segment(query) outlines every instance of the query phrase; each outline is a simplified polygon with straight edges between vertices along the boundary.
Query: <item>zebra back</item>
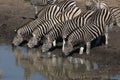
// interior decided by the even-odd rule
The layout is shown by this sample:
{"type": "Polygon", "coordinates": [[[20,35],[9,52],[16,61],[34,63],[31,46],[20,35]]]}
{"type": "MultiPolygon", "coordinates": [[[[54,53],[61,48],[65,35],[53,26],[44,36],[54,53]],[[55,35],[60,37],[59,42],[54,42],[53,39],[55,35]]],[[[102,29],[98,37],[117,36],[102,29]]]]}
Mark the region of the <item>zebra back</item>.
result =
{"type": "Polygon", "coordinates": [[[74,0],[65,0],[57,4],[60,8],[60,11],[63,12],[68,8],[77,6],[76,3],[76,1],[74,0]]]}
{"type": "Polygon", "coordinates": [[[94,10],[96,11],[94,12],[92,17],[91,18],[89,22],[92,23],[96,24],[100,26],[105,25],[103,26],[110,25],[113,21],[112,16],[109,10],[105,9],[96,9],[98,10],[94,10]]]}
{"type": "Polygon", "coordinates": [[[64,0],[64,1],[62,1],[62,2],[54,5],[50,5],[45,8],[42,8],[42,10],[38,12],[38,14],[36,15],[38,18],[41,18],[42,17],[45,18],[45,19],[50,16],[50,19],[51,17],[56,16],[57,17],[59,15],[59,13],[64,12],[67,9],[71,7],[75,7],[76,6],[76,2],[74,0],[64,0]],[[53,6],[56,6],[59,7],[59,9],[58,8],[55,9],[55,8],[52,8],[53,6]],[[48,13],[47,15],[44,14],[48,13]],[[51,14],[52,16],[50,16],[51,14]],[[41,12],[42,11],[42,13],[41,12]],[[48,12],[49,11],[49,12],[48,12]],[[53,14],[53,15],[52,14],[53,14]],[[44,17],[43,17],[44,16],[44,17]]]}
{"type": "Polygon", "coordinates": [[[41,11],[37,14],[38,18],[47,20],[48,18],[49,20],[54,17],[59,17],[57,16],[61,14],[60,9],[60,7],[56,5],[50,5],[46,7],[45,6],[45,10],[43,7],[42,12],[41,14],[41,11]]]}

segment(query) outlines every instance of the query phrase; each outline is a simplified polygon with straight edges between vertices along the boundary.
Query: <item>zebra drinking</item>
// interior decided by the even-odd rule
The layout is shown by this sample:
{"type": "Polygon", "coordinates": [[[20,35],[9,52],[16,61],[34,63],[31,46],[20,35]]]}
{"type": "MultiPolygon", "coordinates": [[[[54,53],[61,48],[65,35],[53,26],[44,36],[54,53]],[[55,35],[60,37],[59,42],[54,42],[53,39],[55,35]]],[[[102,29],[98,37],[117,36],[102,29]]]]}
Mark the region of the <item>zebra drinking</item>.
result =
{"type": "Polygon", "coordinates": [[[62,33],[64,26],[68,19],[69,20],[70,20],[81,14],[81,9],[78,7],[74,7],[70,8],[63,13],[63,15],[62,20],[63,18],[65,22],[62,22],[54,26],[57,26],[53,28],[52,28],[50,32],[47,33],[45,37],[47,38],[46,42],[43,44],[42,48],[43,52],[48,51],[51,47],[52,49],[52,42],[54,47],[55,45],[56,47],[56,39],[60,37],[62,37],[62,33]]]}
{"type": "Polygon", "coordinates": [[[27,38],[25,37],[31,35],[35,27],[40,24],[46,21],[46,20],[50,20],[51,18],[59,16],[61,12],[59,10],[60,8],[58,6],[54,5],[51,6],[46,9],[46,11],[41,18],[38,18],[25,24],[22,26],[17,30],[16,29],[17,33],[17,34],[14,38],[12,43],[17,46],[18,45],[20,45],[25,39],[23,38],[27,38]]]}
{"type": "Polygon", "coordinates": [[[74,17],[78,15],[81,13],[81,9],[78,8],[78,7],[72,8],[76,10],[73,10],[73,11],[71,10],[71,8],[70,9],[68,9],[68,11],[67,10],[65,12],[63,12],[63,14],[60,15],[59,17],[56,18],[54,18],[45,22],[43,25],[36,28],[33,33],[33,38],[31,38],[31,40],[29,42],[28,45],[29,47],[33,47],[38,44],[38,41],[42,40],[40,38],[47,33],[52,29],[52,27],[57,27],[55,26],[56,24],[60,24],[60,23],[65,21],[68,20],[68,18],[71,19],[72,17],[74,17]],[[72,11],[72,13],[74,13],[74,15],[72,14],[72,17],[69,17],[69,12],[71,12],[72,11]],[[76,14],[76,12],[78,13],[76,14]],[[75,13],[74,12],[75,12],[75,13]],[[52,25],[51,24],[52,24],[52,25]],[[50,26],[51,25],[51,26],[50,26]]]}
{"type": "Polygon", "coordinates": [[[30,32],[31,35],[33,30],[37,25],[41,24],[41,22],[45,22],[45,20],[50,20],[50,19],[58,16],[59,14],[60,16],[61,11],[63,11],[67,9],[71,6],[72,8],[72,6],[76,6],[76,2],[73,0],[65,0],[65,2],[60,3],[59,6],[55,5],[51,5],[47,6],[44,10],[43,8],[43,12],[41,15],[39,12],[37,16],[39,17],[37,19],[30,22],[21,27],[17,30],[17,34],[15,38],[13,39],[13,43],[14,45],[18,45],[24,41],[23,37],[26,37],[23,35],[30,35],[26,33],[30,32]]]}
{"type": "MultiPolygon", "coordinates": [[[[93,14],[95,15],[93,16],[92,16],[91,20],[86,25],[81,28],[77,28],[74,32],[69,35],[67,39],[68,40],[66,44],[68,45],[64,46],[65,49],[62,51],[68,54],[68,52],[73,50],[74,41],[75,42],[81,42],[81,41],[86,43],[87,47],[86,53],[88,54],[89,52],[90,54],[89,50],[90,46],[88,45],[90,45],[90,41],[93,40],[98,37],[104,34],[106,36],[106,40],[108,40],[108,34],[107,36],[108,32],[106,31],[109,31],[105,28],[108,28],[109,25],[112,24],[113,20],[112,22],[112,17],[109,11],[105,9],[100,9],[96,10],[93,14]]],[[[80,53],[81,54],[83,53],[83,49],[84,49],[82,46],[80,53]]],[[[106,46],[108,43],[108,41],[106,41],[106,46]]]]}

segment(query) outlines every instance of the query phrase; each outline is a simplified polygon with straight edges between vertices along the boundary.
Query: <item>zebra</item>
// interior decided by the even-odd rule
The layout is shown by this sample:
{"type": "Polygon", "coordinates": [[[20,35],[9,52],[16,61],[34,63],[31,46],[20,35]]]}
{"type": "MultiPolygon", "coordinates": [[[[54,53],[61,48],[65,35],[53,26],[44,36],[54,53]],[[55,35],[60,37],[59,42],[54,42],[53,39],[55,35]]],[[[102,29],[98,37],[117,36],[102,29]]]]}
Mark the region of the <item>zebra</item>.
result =
{"type": "Polygon", "coordinates": [[[46,40],[42,46],[42,52],[46,52],[47,51],[54,46],[56,46],[56,40],[62,36],[62,31],[64,27],[64,22],[56,25],[55,26],[57,27],[53,27],[51,31],[45,35],[46,40]],[[52,44],[53,44],[53,45],[52,46],[52,44]]]}
{"type": "MultiPolygon", "coordinates": [[[[116,26],[120,27],[120,7],[109,7],[106,3],[98,1],[100,0],[95,1],[97,0],[92,0],[92,1],[87,4],[89,5],[85,4],[88,6],[86,6],[88,10],[92,10],[101,9],[99,8],[104,9],[110,10],[108,11],[110,12],[112,16],[113,22],[110,26],[109,28],[110,30],[114,27],[112,26],[116,26]]],[[[108,27],[106,27],[106,39],[108,38],[108,34],[109,30],[108,32],[108,27]]],[[[108,44],[108,40],[107,39],[105,43],[108,44]]]]}
{"type": "Polygon", "coordinates": [[[29,40],[29,42],[28,42],[28,47],[32,48],[33,47],[38,44],[38,41],[40,41],[42,36],[43,36],[47,33],[52,29],[52,27],[56,27],[56,24],[60,24],[62,22],[66,21],[66,20],[71,19],[72,17],[74,17],[78,15],[81,13],[81,9],[79,9],[79,7],[72,8],[76,10],[73,10],[73,11],[71,9],[68,9],[68,11],[67,10],[65,12],[63,12],[63,14],[61,14],[59,17],[49,20],[44,23],[36,28],[33,32],[32,34],[33,34],[33,37],[29,40]],[[72,11],[72,13],[74,13],[74,15],[72,14],[72,17],[69,17],[69,12],[71,12],[72,11]],[[75,12],[75,13],[74,12],[75,12]],[[77,14],[76,13],[77,13],[77,14]]]}
{"type": "Polygon", "coordinates": [[[43,12],[41,15],[39,12],[37,16],[40,17],[35,20],[32,21],[34,22],[31,21],[28,23],[24,25],[17,30],[14,31],[17,31],[17,34],[13,40],[13,42],[12,43],[17,46],[18,45],[24,41],[23,37],[26,37],[24,35],[27,35],[25,34],[30,35],[26,33],[28,33],[28,32],[32,33],[33,29],[39,24],[42,22],[45,22],[45,20],[49,20],[55,16],[56,18],[59,14],[60,16],[61,11],[68,9],[71,5],[72,8],[72,6],[76,6],[76,2],[72,0],[67,0],[65,1],[66,3],[67,4],[61,3],[61,7],[60,7],[56,5],[52,5],[48,6],[44,9],[43,8],[43,12]],[[23,35],[21,35],[22,33],[23,35]],[[63,9],[60,9],[61,8],[63,9]],[[30,27],[32,28],[29,28],[30,27]]]}
{"type": "Polygon", "coordinates": [[[69,20],[70,20],[81,14],[81,9],[78,7],[73,7],[75,8],[70,8],[66,11],[65,12],[64,14],[63,12],[64,15],[62,19],[66,19],[64,20],[65,22],[62,22],[54,26],[57,26],[53,28],[51,28],[53,29],[44,36],[47,38],[47,39],[45,43],[43,44],[42,48],[43,52],[45,52],[49,50],[51,47],[52,49],[52,43],[53,41],[53,46],[56,46],[56,39],[60,37],[62,37],[62,31],[64,27],[64,25],[68,19],[69,20]]]}
{"type": "Polygon", "coordinates": [[[65,26],[62,32],[63,44],[62,50],[64,51],[64,47],[65,41],[67,37],[68,36],[77,28],[81,27],[88,23],[91,18],[89,18],[93,15],[94,11],[85,11],[81,12],[81,14],[73,19],[72,20],[66,21],[67,22],[63,25],[65,26]]]}
{"type": "Polygon", "coordinates": [[[27,36],[32,34],[33,31],[36,26],[46,21],[47,20],[49,20],[54,17],[57,17],[62,13],[58,10],[60,9],[57,5],[53,5],[49,7],[46,9],[46,11],[41,18],[38,18],[23,25],[19,28],[16,30],[14,30],[18,33],[17,34],[14,38],[12,43],[16,46],[20,45],[25,39],[23,38],[26,38],[25,35],[27,36]]]}
{"type": "MultiPolygon", "coordinates": [[[[98,0],[94,0],[86,2],[86,9],[89,10],[95,10],[100,8],[103,9],[108,9],[111,13],[112,17],[113,15],[114,25],[118,25],[116,26],[120,27],[120,7],[109,7],[106,3],[102,2],[101,2],[98,0]]],[[[111,25],[111,27],[112,27],[112,26],[111,25]]]]}
{"type": "Polygon", "coordinates": [[[38,40],[39,42],[43,36],[52,29],[52,27],[56,24],[62,22],[60,21],[56,18],[52,18],[51,20],[47,20],[43,23],[38,25],[37,26],[32,33],[33,37],[31,38],[27,44],[29,48],[30,47],[31,48],[38,44],[38,40]]]}
{"type": "MultiPolygon", "coordinates": [[[[83,25],[83,22],[78,22],[78,21],[83,21],[83,20],[81,20],[81,19],[84,19],[81,17],[83,13],[79,13],[80,15],[74,17],[73,18],[69,17],[68,21],[65,21],[65,22],[59,24],[59,25],[56,25],[57,27],[54,28],[45,36],[47,38],[47,41],[43,44],[42,49],[44,53],[46,51],[48,51],[52,47],[52,42],[53,42],[53,46],[55,46],[56,44],[55,42],[56,42],[56,40],[58,37],[63,37],[64,35],[65,39],[67,34],[69,33],[69,34],[74,31],[73,30],[83,25]],[[75,24],[78,24],[78,26],[74,26],[75,24]],[[69,27],[66,29],[66,27],[69,27]],[[74,20],[74,23],[73,23],[74,20]],[[82,18],[80,19],[80,18],[82,18]],[[79,20],[77,21],[77,20],[79,20]],[[81,16],[80,15],[81,15],[81,16]],[[72,21],[72,22],[71,21],[72,21]],[[76,21],[77,21],[77,22],[76,21]],[[82,23],[82,24],[81,24],[82,23]],[[69,25],[70,24],[70,25],[69,25]],[[73,28],[72,28],[73,27],[73,28]],[[61,31],[62,31],[62,32],[61,31]],[[63,32],[64,31],[64,32],[63,32]]],[[[88,17],[90,17],[93,14],[93,11],[91,12],[90,10],[89,12],[86,12],[86,14],[84,14],[84,16],[86,18],[85,20],[87,20],[88,17]],[[88,13],[89,13],[89,16],[88,13]],[[87,15],[87,16],[86,16],[87,15]]],[[[76,13],[74,15],[76,15],[76,13],[81,12],[79,11],[77,12],[75,11],[76,13]]],[[[74,11],[74,10],[71,10],[71,11],[74,11]]],[[[73,14],[70,15],[73,16],[73,14]]],[[[70,16],[69,14],[68,15],[70,16]]],[[[68,12],[69,13],[69,12],[68,12]]],[[[66,14],[67,15],[67,14],[66,14]]],[[[84,23],[85,24],[85,23],[84,23]]],[[[63,45],[64,45],[64,44],[63,45]]]]}
{"type": "MultiPolygon", "coordinates": [[[[80,43],[84,43],[85,44],[86,42],[86,53],[89,54],[90,52],[90,42],[100,36],[103,35],[103,30],[100,30],[100,27],[94,24],[88,24],[90,25],[86,25],[82,28],[79,28],[77,29],[72,33],[71,34],[68,38],[68,40],[65,44],[64,49],[64,51],[63,51],[65,55],[69,55],[70,52],[73,51],[74,48],[73,48],[76,44],[80,43]]],[[[80,49],[79,54],[83,54],[84,46],[80,46],[80,49]]]]}
{"type": "MultiPolygon", "coordinates": [[[[60,10],[58,11],[63,12],[71,7],[72,8],[73,7],[77,7],[76,2],[75,0],[65,0],[59,3],[54,4],[60,7],[60,10]]],[[[41,12],[40,10],[36,16],[38,17],[36,18],[41,18],[41,12]]],[[[43,10],[43,12],[47,10],[43,9],[45,8],[41,9],[43,10]]],[[[51,6],[50,4],[48,7],[51,6]]],[[[48,8],[48,10],[49,10],[49,9],[48,8]]],[[[44,14],[45,13],[43,13],[43,14],[44,14]]]]}
{"type": "MultiPolygon", "coordinates": [[[[112,18],[110,12],[108,10],[104,9],[99,9],[94,12],[94,16],[92,16],[92,17],[88,24],[87,24],[81,28],[76,28],[78,29],[74,30],[74,32],[69,35],[67,39],[68,40],[66,44],[64,46],[64,51],[63,51],[65,54],[66,55],[73,50],[73,46],[75,45],[75,42],[85,42],[87,47],[86,49],[86,53],[89,54],[90,52],[90,42],[96,38],[103,35],[107,36],[107,32],[105,31],[108,29],[106,29],[108,25],[112,24],[111,21],[112,23],[112,18]]],[[[84,49],[84,47],[80,47],[80,52],[78,53],[82,54],[84,49]]],[[[105,43],[108,44],[108,43],[109,42],[105,43]]],[[[108,39],[107,37],[105,38],[108,39]]]]}

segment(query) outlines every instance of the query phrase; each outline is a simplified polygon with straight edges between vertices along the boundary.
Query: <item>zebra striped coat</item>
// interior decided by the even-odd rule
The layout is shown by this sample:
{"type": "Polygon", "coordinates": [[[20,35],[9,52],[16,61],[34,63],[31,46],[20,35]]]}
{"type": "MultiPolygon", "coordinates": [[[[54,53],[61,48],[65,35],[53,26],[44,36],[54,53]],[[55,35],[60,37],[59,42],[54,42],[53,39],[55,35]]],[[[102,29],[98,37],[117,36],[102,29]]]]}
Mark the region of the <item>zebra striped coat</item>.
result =
{"type": "MultiPolygon", "coordinates": [[[[64,1],[62,1],[62,2],[54,5],[56,5],[59,6],[60,10],[59,10],[60,12],[64,12],[65,10],[69,9],[69,8],[76,7],[77,5],[76,5],[76,1],[75,0],[64,0],[64,1]]],[[[47,10],[49,10],[49,9],[47,9],[47,8],[49,8],[49,6],[51,6],[51,5],[48,5],[45,10],[44,8],[42,9],[42,14],[40,10],[37,15],[38,18],[41,18],[45,14],[45,12],[47,12],[47,10]],[[47,9],[47,10],[46,9],[47,9]]],[[[50,15],[53,14],[54,12],[51,12],[47,14],[50,15]]]]}
{"type": "Polygon", "coordinates": [[[56,46],[56,39],[60,37],[62,37],[62,33],[64,26],[65,23],[66,23],[67,19],[68,21],[72,19],[81,14],[81,9],[78,8],[80,7],[74,7],[70,8],[63,13],[63,17],[60,18],[64,19],[65,22],[63,22],[56,25],[54,26],[56,27],[52,28],[50,32],[45,36],[47,39],[45,43],[43,44],[42,48],[43,52],[46,51],[48,51],[51,47],[52,49],[52,43],[53,41],[53,46],[56,46]]]}
{"type": "Polygon", "coordinates": [[[22,26],[17,30],[16,29],[17,33],[17,34],[14,38],[12,43],[17,46],[18,45],[20,45],[25,39],[24,40],[26,34],[27,36],[32,34],[32,33],[36,26],[46,21],[46,20],[50,20],[52,18],[54,17],[52,16],[56,17],[62,13],[60,12],[59,11],[60,8],[58,6],[54,5],[52,6],[50,6],[47,10],[45,14],[44,14],[42,18],[38,18],[34,20],[29,22],[22,26]],[[50,14],[51,12],[52,14],[50,14]],[[52,12],[53,12],[54,13],[52,13],[52,12]]]}
{"type": "MultiPolygon", "coordinates": [[[[119,28],[120,26],[120,7],[109,7],[106,3],[98,1],[95,1],[94,0],[86,2],[86,9],[89,10],[103,9],[106,9],[110,11],[113,18],[114,24],[116,24],[119,28]]],[[[111,25],[111,27],[112,27],[112,26],[111,25]]]]}
{"type": "Polygon", "coordinates": [[[72,17],[74,17],[78,15],[81,13],[81,9],[78,8],[78,7],[75,7],[73,8],[73,11],[71,9],[68,9],[68,11],[67,10],[65,12],[63,12],[64,13],[59,16],[59,17],[46,21],[45,24],[44,24],[45,26],[43,26],[40,28],[40,27],[38,27],[36,28],[33,33],[33,39],[31,39],[28,44],[29,47],[33,47],[34,45],[37,45],[37,42],[41,40],[40,38],[42,37],[42,35],[44,35],[49,32],[52,28],[53,26],[56,27],[56,24],[60,24],[62,22],[66,21],[66,20],[71,19],[72,17]],[[73,14],[69,15],[69,12],[72,12],[73,14]],[[72,16],[72,17],[69,17],[69,16],[72,16]],[[52,27],[50,26],[52,24],[52,27]],[[76,14],[76,12],[78,13],[76,14]],[[39,38],[38,40],[37,38],[39,38]],[[74,10],[74,9],[76,9],[74,10]],[[74,13],[75,12],[75,13],[74,13]],[[48,23],[47,22],[48,22],[48,23]],[[47,23],[47,24],[46,23],[47,23]],[[38,28],[38,29],[37,28],[38,28]],[[42,29],[43,28],[43,29],[42,29]]]}
{"type": "MultiPolygon", "coordinates": [[[[105,35],[106,33],[105,29],[106,25],[110,25],[112,20],[112,17],[109,11],[105,9],[99,9],[94,12],[94,16],[91,17],[90,23],[86,24],[85,26],[81,28],[77,28],[74,32],[69,35],[67,39],[68,40],[66,44],[68,45],[64,46],[64,48],[63,53],[64,51],[66,55],[67,53],[68,55],[69,51],[73,50],[73,46],[75,42],[79,42],[83,41],[81,42],[86,42],[86,46],[87,45],[87,41],[89,46],[87,46],[86,54],[87,53],[89,53],[90,46],[90,41],[91,41],[98,37],[102,35],[105,35]]],[[[81,55],[81,52],[80,53],[81,55]]]]}
{"type": "Polygon", "coordinates": [[[120,27],[120,8],[118,7],[109,7],[106,3],[94,0],[90,2],[87,3],[89,4],[86,4],[87,9],[92,10],[101,9],[105,9],[109,10],[112,16],[113,23],[110,25],[109,24],[109,29],[107,26],[106,29],[106,37],[105,35],[106,39],[106,42],[105,40],[106,47],[108,44],[108,33],[110,28],[111,30],[114,25],[120,27]]]}
{"type": "Polygon", "coordinates": [[[65,2],[67,3],[62,5],[62,2],[61,4],[61,8],[63,9],[60,10],[60,7],[56,6],[58,5],[52,5],[51,7],[51,5],[44,9],[43,13],[41,14],[38,13],[38,17],[40,18],[38,18],[32,22],[30,22],[23,26],[17,30],[17,34],[15,38],[14,38],[12,43],[15,45],[20,45],[20,43],[21,43],[25,40],[22,38],[26,37],[24,35],[27,35],[25,34],[30,35],[28,34],[27,33],[29,32],[31,34],[34,28],[43,21],[44,23],[46,19],[47,20],[51,20],[50,19],[58,16],[61,12],[59,12],[64,10],[68,8],[73,5],[73,6],[76,5],[74,1],[70,0],[69,0],[65,2]],[[23,35],[21,35],[22,33],[23,35]],[[32,28],[29,28],[30,27],[32,28]]]}

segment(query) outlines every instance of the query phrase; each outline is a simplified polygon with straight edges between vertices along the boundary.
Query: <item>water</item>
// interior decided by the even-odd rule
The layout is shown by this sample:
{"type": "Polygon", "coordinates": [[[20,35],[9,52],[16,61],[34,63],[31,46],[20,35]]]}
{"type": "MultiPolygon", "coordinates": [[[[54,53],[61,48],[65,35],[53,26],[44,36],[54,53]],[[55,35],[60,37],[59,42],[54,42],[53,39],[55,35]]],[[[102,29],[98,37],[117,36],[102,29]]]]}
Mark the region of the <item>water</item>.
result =
{"type": "Polygon", "coordinates": [[[109,58],[98,58],[101,56],[94,55],[96,54],[90,56],[96,56],[96,58],[90,57],[76,57],[72,56],[65,58],[64,58],[60,56],[56,56],[55,54],[41,53],[41,50],[39,49],[31,49],[24,47],[13,47],[10,45],[6,45],[2,44],[4,45],[0,45],[0,80],[109,80],[120,80],[120,68],[119,64],[115,61],[118,61],[119,63],[119,59],[115,56],[115,60],[108,56],[104,56],[109,58]]]}

